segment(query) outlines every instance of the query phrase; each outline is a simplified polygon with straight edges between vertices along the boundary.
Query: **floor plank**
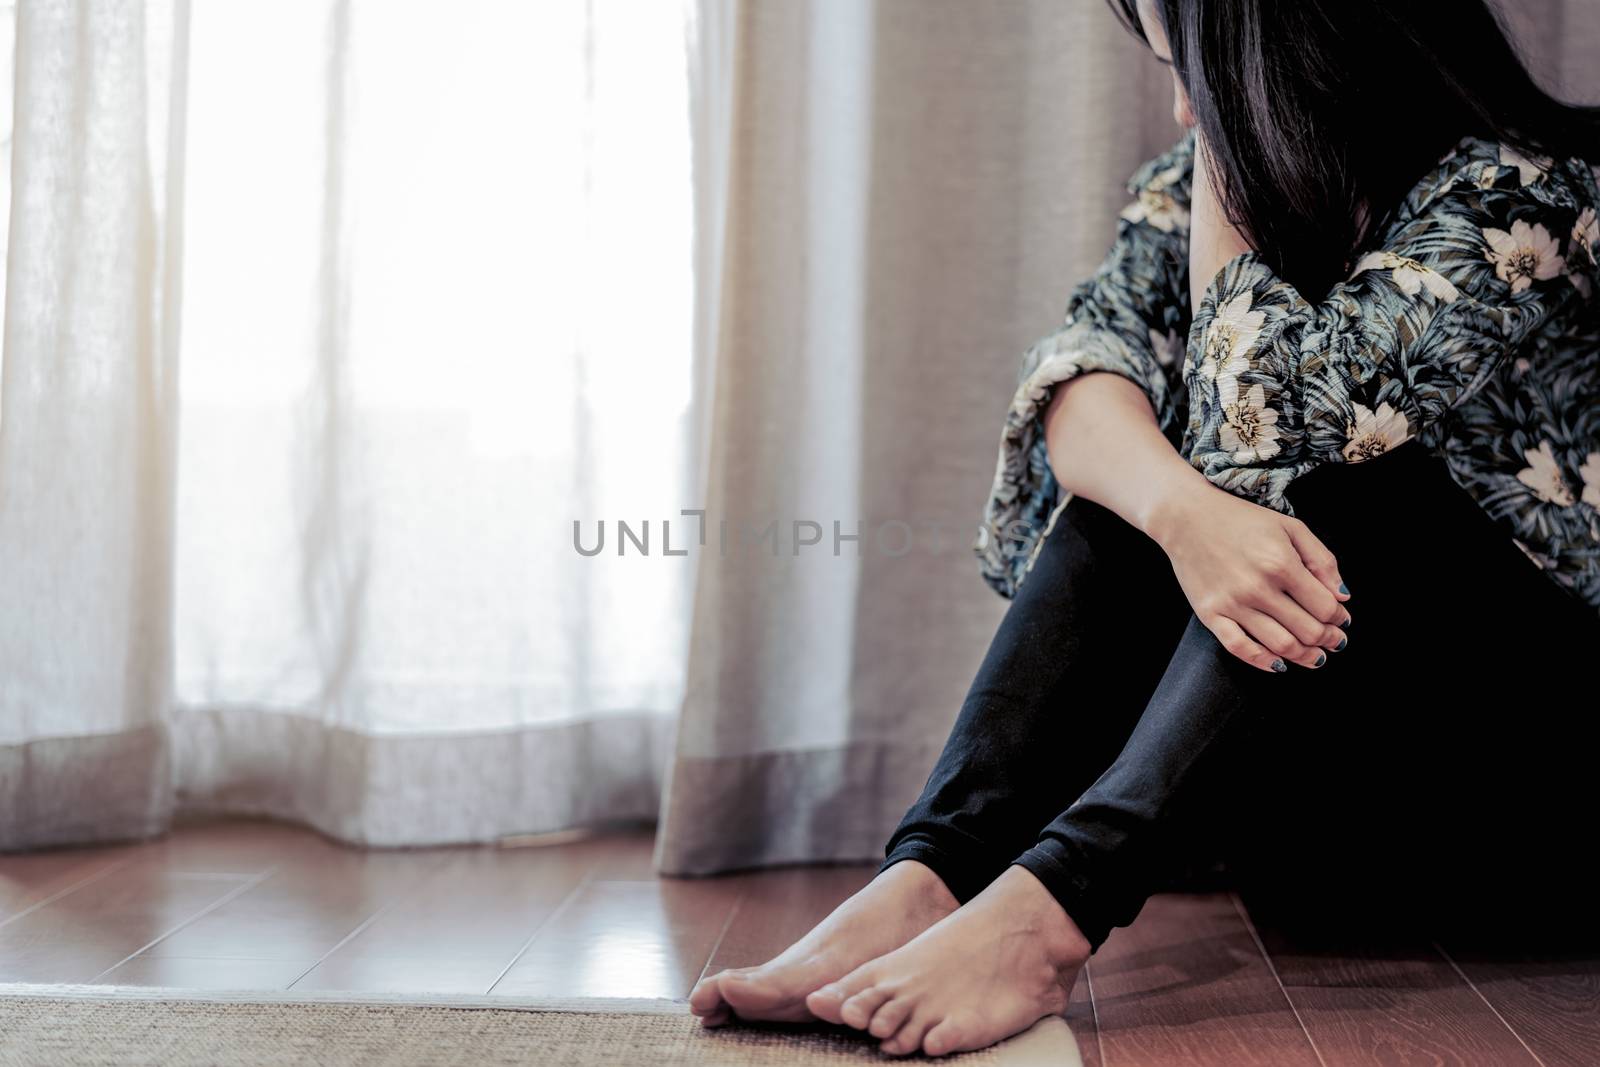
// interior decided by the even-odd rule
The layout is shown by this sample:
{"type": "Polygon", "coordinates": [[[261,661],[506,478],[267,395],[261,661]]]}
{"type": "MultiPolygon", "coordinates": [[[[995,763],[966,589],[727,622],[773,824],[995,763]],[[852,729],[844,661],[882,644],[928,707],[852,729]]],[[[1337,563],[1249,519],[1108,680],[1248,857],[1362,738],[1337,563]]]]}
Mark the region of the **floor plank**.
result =
{"type": "Polygon", "coordinates": [[[1386,938],[1384,943],[1359,943],[1344,937],[1311,939],[1264,924],[1259,932],[1288,994],[1313,1041],[1330,1065],[1430,1064],[1439,1067],[1536,1067],[1538,1061],[1461,975],[1429,942],[1386,938]]]}
{"type": "Polygon", "coordinates": [[[1546,1067],[1591,1067],[1600,1056],[1600,980],[1600,961],[1591,958],[1521,957],[1485,957],[1444,945],[1445,950],[1475,988],[1546,1067]]]}
{"type": "Polygon", "coordinates": [[[1227,893],[1165,894],[1151,899],[1133,926],[1117,929],[1091,960],[1089,967],[1105,1067],[1183,1065],[1270,1065],[1274,1067],[1317,1067],[1318,1057],[1237,907],[1227,893]]]}
{"type": "Polygon", "coordinates": [[[402,992],[427,990],[484,994],[500,978],[521,950],[577,887],[597,869],[612,869],[628,845],[611,840],[560,846],[554,849],[466,850],[450,855],[441,868],[414,894],[390,906],[293,984],[294,988],[402,992]]]}
{"type": "Polygon", "coordinates": [[[876,868],[869,865],[790,867],[738,876],[740,894],[736,908],[705,969],[707,975],[728,968],[755,966],[768,961],[787,948],[828,915],[839,904],[870,881],[876,868]]]}
{"type": "Polygon", "coordinates": [[[418,890],[445,858],[444,851],[360,851],[312,837],[286,846],[277,853],[279,861],[257,884],[146,950],[145,955],[196,958],[299,960],[310,967],[390,905],[418,890]]]}
{"type": "Polygon", "coordinates": [[[337,953],[317,964],[290,984],[295,992],[318,991],[389,993],[451,993],[484,995],[504,973],[512,950],[499,957],[445,957],[429,958],[379,957],[337,953]]]}
{"type": "Polygon", "coordinates": [[[0,854],[0,926],[19,915],[77,887],[92,879],[104,877],[117,868],[130,862],[131,855],[126,848],[60,850],[23,854],[0,854]]]}
{"type": "Polygon", "coordinates": [[[171,870],[158,858],[133,863],[85,883],[0,927],[0,981],[33,982],[86,982],[183,926],[250,883],[244,876],[185,873],[171,870]]]}
{"type": "Polygon", "coordinates": [[[343,846],[306,828],[267,820],[206,820],[179,825],[166,835],[140,846],[142,852],[161,858],[171,869],[197,873],[227,873],[253,876],[262,874],[299,856],[347,849],[343,846]]]}
{"type": "MultiPolygon", "coordinates": [[[[0,981],[108,983],[202,989],[315,989],[485,993],[526,996],[681,997],[703,971],[760,963],[778,954],[872,876],[872,865],[782,869],[709,879],[657,879],[651,871],[651,833],[638,829],[524,839],[499,847],[364,852],[342,846],[305,829],[264,822],[182,825],[160,840],[130,845],[0,856],[0,981]]],[[[1590,1064],[1600,1043],[1600,961],[1466,951],[1452,944],[1380,942],[1363,928],[1364,948],[1323,935],[1320,944],[1261,923],[1256,931],[1231,894],[1155,897],[1133,927],[1116,931],[1079,980],[1068,1017],[1090,1067],[1228,1064],[1357,1064],[1590,1064]]]]}
{"type": "Polygon", "coordinates": [[[1078,976],[1072,991],[1068,1009],[1064,1016],[1072,1032],[1078,1047],[1083,1067],[1103,1067],[1104,1059],[1093,997],[1093,979],[1087,966],[1078,976]]]}
{"type": "Polygon", "coordinates": [[[164,987],[209,991],[222,990],[284,990],[308,968],[307,961],[280,960],[170,957],[136,955],[99,976],[97,984],[164,987]]]}
{"type": "Polygon", "coordinates": [[[652,881],[591,881],[580,887],[543,928],[492,991],[496,995],[539,996],[674,998],[685,996],[704,967],[727,922],[740,891],[736,881],[724,879],[664,879],[652,881]]]}

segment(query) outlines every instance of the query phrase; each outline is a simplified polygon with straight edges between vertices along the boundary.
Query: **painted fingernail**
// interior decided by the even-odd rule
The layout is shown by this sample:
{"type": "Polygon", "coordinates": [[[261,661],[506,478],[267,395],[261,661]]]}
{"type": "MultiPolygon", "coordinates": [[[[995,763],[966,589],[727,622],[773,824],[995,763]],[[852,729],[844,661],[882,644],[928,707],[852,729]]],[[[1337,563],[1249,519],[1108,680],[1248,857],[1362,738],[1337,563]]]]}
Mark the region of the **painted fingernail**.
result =
{"type": "Polygon", "coordinates": [[[1345,582],[1341,582],[1339,589],[1340,594],[1349,595],[1349,591],[1345,582]]]}
{"type": "Polygon", "coordinates": [[[1352,619],[1347,618],[1337,625],[1342,629],[1349,630],[1352,619]]]}
{"type": "Polygon", "coordinates": [[[1313,667],[1321,667],[1326,661],[1326,654],[1319,654],[1318,658],[1315,662],[1313,667]]]}
{"type": "Polygon", "coordinates": [[[1273,671],[1281,673],[1287,671],[1287,664],[1281,659],[1275,659],[1272,664],[1273,671]]]}
{"type": "Polygon", "coordinates": [[[1341,651],[1347,646],[1347,638],[1341,638],[1339,644],[1335,646],[1334,651],[1341,651]]]}

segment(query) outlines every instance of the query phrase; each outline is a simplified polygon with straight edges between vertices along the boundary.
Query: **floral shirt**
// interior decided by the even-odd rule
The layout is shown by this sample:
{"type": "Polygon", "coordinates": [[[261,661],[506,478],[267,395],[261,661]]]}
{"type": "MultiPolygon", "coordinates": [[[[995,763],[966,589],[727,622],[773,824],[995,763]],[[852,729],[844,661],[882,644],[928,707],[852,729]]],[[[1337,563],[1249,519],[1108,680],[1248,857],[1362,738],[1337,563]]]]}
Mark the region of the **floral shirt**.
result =
{"type": "Polygon", "coordinates": [[[1285,488],[1320,463],[1360,463],[1413,438],[1443,458],[1452,476],[1553,581],[1600,610],[1600,299],[1599,174],[1585,160],[1528,159],[1496,141],[1465,137],[1415,185],[1344,281],[1315,303],[1294,289],[1253,250],[1235,257],[1213,278],[1192,318],[1188,309],[1188,204],[1193,162],[1193,133],[1137,170],[1127,186],[1136,199],[1121,213],[1114,245],[1095,273],[1071,293],[1063,325],[1029,347],[1003,431],[996,473],[976,547],[986,580],[1003,596],[1014,596],[1065,497],[1049,468],[1041,419],[1054,387],[1090,370],[1117,373],[1144,390],[1167,437],[1214,485],[1290,515],[1285,488]]]}

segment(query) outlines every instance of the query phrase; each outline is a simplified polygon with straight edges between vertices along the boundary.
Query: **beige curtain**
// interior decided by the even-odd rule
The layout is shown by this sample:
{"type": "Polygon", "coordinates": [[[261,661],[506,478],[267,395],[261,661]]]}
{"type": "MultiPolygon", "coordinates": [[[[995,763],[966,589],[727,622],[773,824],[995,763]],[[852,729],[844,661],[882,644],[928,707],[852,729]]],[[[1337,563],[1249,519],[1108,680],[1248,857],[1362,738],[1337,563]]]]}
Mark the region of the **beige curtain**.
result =
{"type": "MultiPolygon", "coordinates": [[[[688,688],[666,798],[657,858],[666,872],[697,873],[755,864],[872,857],[923,783],[1004,607],[979,579],[969,550],[1021,352],[1058,323],[1068,290],[1105,252],[1130,170],[1175,139],[1168,75],[1119,26],[1101,0],[704,1],[719,35],[696,66],[701,206],[716,205],[716,227],[703,231],[701,312],[712,324],[699,338],[701,361],[715,366],[705,504],[710,519],[747,520],[755,532],[778,519],[779,550],[708,552],[698,572],[688,688]],[[847,534],[865,524],[863,543],[832,544],[833,521],[847,534]],[[918,535],[903,555],[904,523],[918,535]]],[[[1572,96],[1600,100],[1600,6],[1585,0],[1527,0],[1508,12],[1541,71],[1572,96]]]]}
{"type": "Polygon", "coordinates": [[[993,467],[997,435],[1022,350],[1059,317],[1068,287],[1105,252],[1128,172],[1177,136],[1163,75],[1099,3],[821,0],[809,3],[715,3],[722,49],[699,52],[697,100],[733,100],[729,115],[697,113],[699,138],[728,169],[697,174],[697,186],[723,183],[720,273],[702,279],[702,306],[716,307],[715,330],[701,337],[701,360],[714,366],[705,503],[708,523],[728,522],[728,550],[713,542],[699,564],[687,692],[665,804],[658,859],[667,872],[700,872],[740,865],[871,856],[924,780],[1004,605],[979,580],[968,548],[993,467]],[[754,540],[774,520],[779,544],[754,540]]]}

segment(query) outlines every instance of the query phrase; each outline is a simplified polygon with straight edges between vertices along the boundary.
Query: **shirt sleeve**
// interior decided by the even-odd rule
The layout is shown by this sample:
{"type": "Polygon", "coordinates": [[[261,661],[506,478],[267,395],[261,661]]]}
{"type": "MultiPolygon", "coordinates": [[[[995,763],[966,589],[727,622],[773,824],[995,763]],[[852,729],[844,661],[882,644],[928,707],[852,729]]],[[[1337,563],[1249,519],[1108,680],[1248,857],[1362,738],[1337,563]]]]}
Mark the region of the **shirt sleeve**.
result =
{"type": "Polygon", "coordinates": [[[1188,325],[1188,215],[1194,136],[1188,134],[1168,151],[1142,165],[1130,178],[1127,189],[1136,198],[1120,214],[1113,246],[1094,273],[1071,292],[1062,325],[1033,344],[1024,355],[1016,389],[1004,423],[995,475],[975,548],[985,580],[1004,597],[1011,598],[1027,572],[1058,507],[1059,487],[1049,466],[1042,419],[1057,386],[1092,370],[1114,373],[1136,384],[1149,400],[1160,426],[1176,444],[1185,422],[1181,356],[1188,325]]]}
{"type": "Polygon", "coordinates": [[[1413,212],[1400,214],[1377,249],[1358,258],[1349,277],[1320,300],[1309,301],[1252,250],[1232,259],[1211,282],[1190,326],[1183,371],[1190,402],[1183,452],[1213,484],[1281,512],[1293,514],[1284,492],[1293,479],[1320,464],[1365,462],[1414,437],[1431,447],[1445,439],[1451,410],[1480,389],[1527,337],[1580,290],[1565,269],[1564,238],[1573,230],[1579,207],[1551,180],[1524,187],[1508,174],[1506,184],[1486,187],[1462,179],[1438,190],[1413,212]]]}

